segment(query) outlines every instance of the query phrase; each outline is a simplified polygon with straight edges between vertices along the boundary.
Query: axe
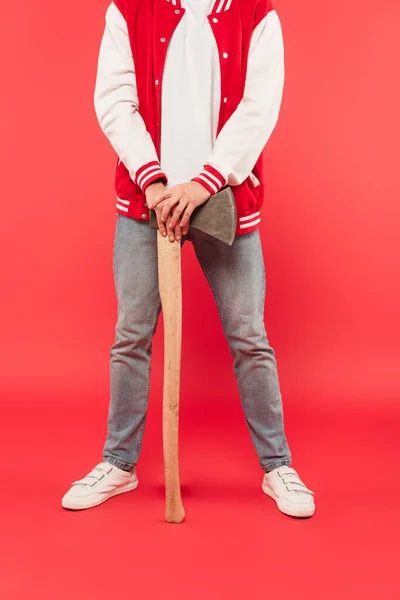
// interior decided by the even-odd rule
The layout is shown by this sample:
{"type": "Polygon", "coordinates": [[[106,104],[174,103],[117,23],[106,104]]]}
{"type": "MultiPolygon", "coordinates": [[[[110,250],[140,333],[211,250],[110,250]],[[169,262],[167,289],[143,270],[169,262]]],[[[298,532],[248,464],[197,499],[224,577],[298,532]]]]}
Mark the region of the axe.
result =
{"type": "MultiPolygon", "coordinates": [[[[164,326],[164,372],[163,395],[163,443],[166,497],[165,520],[170,523],[180,523],[186,518],[181,496],[179,470],[178,439],[182,326],[182,305],[181,262],[180,257],[181,243],[176,241],[172,243],[158,231],[157,239],[159,292],[162,306],[164,326]]],[[[190,219],[190,229],[195,228],[231,246],[235,237],[237,216],[234,196],[230,187],[226,187],[194,210],[190,219]]],[[[155,210],[150,210],[150,227],[158,228],[155,210]]]]}

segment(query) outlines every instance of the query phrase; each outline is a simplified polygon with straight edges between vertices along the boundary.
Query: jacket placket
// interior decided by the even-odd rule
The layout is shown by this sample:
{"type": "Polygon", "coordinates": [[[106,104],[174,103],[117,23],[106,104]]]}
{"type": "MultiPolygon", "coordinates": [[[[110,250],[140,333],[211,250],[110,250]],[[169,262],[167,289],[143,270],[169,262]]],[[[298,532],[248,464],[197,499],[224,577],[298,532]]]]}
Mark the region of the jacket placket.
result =
{"type": "Polygon", "coordinates": [[[156,132],[154,142],[158,156],[160,157],[161,127],[161,107],[162,93],[163,75],[167,51],[169,43],[176,28],[179,24],[185,13],[185,9],[181,6],[180,0],[176,0],[176,5],[166,0],[156,0],[154,10],[154,37],[153,41],[154,47],[154,79],[156,110],[156,132]]]}

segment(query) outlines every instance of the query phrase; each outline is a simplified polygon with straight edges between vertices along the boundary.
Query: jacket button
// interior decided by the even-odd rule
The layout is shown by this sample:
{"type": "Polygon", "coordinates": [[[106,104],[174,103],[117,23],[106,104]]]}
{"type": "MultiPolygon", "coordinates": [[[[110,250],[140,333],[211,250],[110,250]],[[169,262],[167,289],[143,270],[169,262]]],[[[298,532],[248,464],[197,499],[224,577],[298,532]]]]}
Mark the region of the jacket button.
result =
{"type": "Polygon", "coordinates": [[[218,23],[218,19],[216,18],[214,18],[212,19],[214,23],[218,23]]]}
{"type": "Polygon", "coordinates": [[[225,52],[224,51],[223,56],[225,59],[228,58],[229,54],[228,56],[228,53],[225,52]]]}
{"type": "Polygon", "coordinates": [[[227,97],[224,98],[224,103],[227,103],[227,97]]]}
{"type": "Polygon", "coordinates": [[[163,43],[166,42],[166,38],[162,37],[164,38],[162,38],[159,40],[163,43]]]}
{"type": "Polygon", "coordinates": [[[180,10],[175,10],[175,14],[180,14],[180,10]]]}
{"type": "Polygon", "coordinates": [[[155,85],[159,85],[159,80],[155,80],[155,85]]]}
{"type": "Polygon", "coordinates": [[[144,212],[142,215],[142,219],[146,219],[147,217],[147,216],[144,212]]]}

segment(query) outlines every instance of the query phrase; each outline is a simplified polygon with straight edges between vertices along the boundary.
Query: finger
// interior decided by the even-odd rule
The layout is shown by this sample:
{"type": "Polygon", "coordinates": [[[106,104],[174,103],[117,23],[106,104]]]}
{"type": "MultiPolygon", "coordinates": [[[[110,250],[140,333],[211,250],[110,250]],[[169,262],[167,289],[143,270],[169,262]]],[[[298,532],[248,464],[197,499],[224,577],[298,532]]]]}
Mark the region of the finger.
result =
{"type": "Polygon", "coordinates": [[[181,200],[181,193],[176,192],[170,196],[165,202],[165,204],[161,214],[161,219],[165,222],[167,219],[173,207],[176,204],[181,200]]]}
{"type": "Polygon", "coordinates": [[[161,221],[161,208],[157,208],[155,211],[156,213],[158,228],[160,232],[163,237],[166,237],[167,233],[165,223],[161,221]]]}
{"type": "Polygon", "coordinates": [[[183,233],[182,234],[182,229],[179,223],[174,227],[175,239],[176,241],[180,241],[182,237],[183,233]]]}
{"type": "Polygon", "coordinates": [[[168,233],[167,233],[169,241],[172,243],[175,242],[175,230],[170,228],[169,226],[171,221],[171,215],[169,215],[167,221],[167,229],[168,233]]]}
{"type": "Polygon", "coordinates": [[[154,209],[163,201],[171,196],[171,192],[167,192],[160,195],[157,195],[148,200],[147,199],[147,204],[150,209],[154,209]]]}
{"type": "Polygon", "coordinates": [[[175,228],[178,223],[179,219],[184,211],[188,204],[188,200],[184,198],[183,197],[173,210],[171,214],[172,214],[171,223],[172,228],[175,228]]]}
{"type": "Polygon", "coordinates": [[[189,220],[194,209],[194,206],[190,203],[189,203],[186,208],[182,217],[180,224],[183,230],[189,223],[189,220]]]}
{"type": "Polygon", "coordinates": [[[188,207],[186,207],[186,208],[182,215],[181,220],[179,224],[181,225],[182,235],[186,235],[188,234],[190,225],[189,218],[187,220],[186,225],[185,223],[182,227],[182,223],[183,217],[185,213],[188,209],[188,207]]]}
{"type": "Polygon", "coordinates": [[[187,235],[189,230],[190,223],[189,222],[183,227],[181,227],[182,233],[182,235],[187,235]]]}

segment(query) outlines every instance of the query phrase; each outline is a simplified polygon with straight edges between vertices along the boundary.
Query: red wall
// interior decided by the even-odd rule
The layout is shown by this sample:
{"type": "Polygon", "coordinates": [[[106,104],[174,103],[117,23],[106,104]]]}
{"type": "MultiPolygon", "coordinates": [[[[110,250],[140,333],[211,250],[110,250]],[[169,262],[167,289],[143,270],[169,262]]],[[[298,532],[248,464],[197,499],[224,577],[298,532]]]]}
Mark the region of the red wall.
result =
{"type": "MultiPolygon", "coordinates": [[[[287,398],[323,403],[334,402],[398,400],[400,390],[399,361],[399,178],[398,156],[400,91],[398,74],[400,5],[394,0],[378,4],[369,0],[304,3],[276,0],[275,5],[282,21],[286,51],[286,84],[280,120],[266,151],[267,193],[261,230],[267,271],[266,323],[271,344],[276,350],[283,391],[287,398]]],[[[114,153],[97,125],[92,102],[97,55],[108,1],[56,3],[43,0],[40,5],[23,0],[2,7],[0,50],[2,57],[1,130],[2,142],[0,146],[2,214],[0,220],[1,265],[0,360],[2,397],[74,399],[77,389],[93,396],[108,393],[108,352],[113,339],[116,314],[111,255],[116,214],[113,191],[114,153]]],[[[189,243],[183,251],[184,293],[184,385],[225,393],[235,390],[230,358],[211,297],[189,243]]],[[[160,326],[155,339],[154,382],[161,382],[162,335],[160,326]]]]}

